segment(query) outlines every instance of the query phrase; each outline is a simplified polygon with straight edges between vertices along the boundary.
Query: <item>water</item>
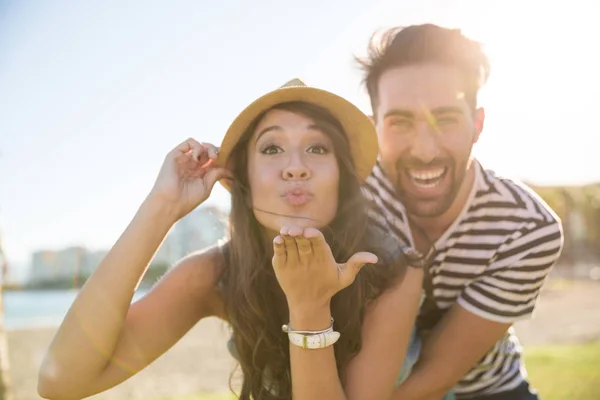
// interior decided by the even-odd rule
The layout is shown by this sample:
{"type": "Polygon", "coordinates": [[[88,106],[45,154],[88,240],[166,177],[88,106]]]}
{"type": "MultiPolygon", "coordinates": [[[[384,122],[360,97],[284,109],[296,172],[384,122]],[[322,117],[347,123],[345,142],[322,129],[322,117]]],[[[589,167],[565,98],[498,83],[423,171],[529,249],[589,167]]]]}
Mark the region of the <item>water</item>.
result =
{"type": "MultiPolygon", "coordinates": [[[[46,327],[54,327],[59,325],[77,295],[77,290],[41,290],[37,291],[32,291],[4,292],[4,328],[10,330],[19,329],[46,327]]],[[[140,290],[134,296],[135,301],[144,294],[145,290],[140,290]]]]}

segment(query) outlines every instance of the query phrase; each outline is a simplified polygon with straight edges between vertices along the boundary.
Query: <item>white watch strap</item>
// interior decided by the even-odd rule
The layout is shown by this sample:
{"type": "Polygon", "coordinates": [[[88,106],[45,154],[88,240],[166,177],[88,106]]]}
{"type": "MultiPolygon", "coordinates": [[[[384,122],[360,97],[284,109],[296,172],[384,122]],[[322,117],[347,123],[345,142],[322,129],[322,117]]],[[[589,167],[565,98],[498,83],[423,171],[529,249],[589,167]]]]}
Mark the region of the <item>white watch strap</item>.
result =
{"type": "Polygon", "coordinates": [[[335,331],[331,331],[327,332],[313,335],[308,335],[291,332],[288,333],[289,342],[299,347],[306,349],[316,349],[325,348],[334,344],[340,338],[340,333],[335,331]]]}

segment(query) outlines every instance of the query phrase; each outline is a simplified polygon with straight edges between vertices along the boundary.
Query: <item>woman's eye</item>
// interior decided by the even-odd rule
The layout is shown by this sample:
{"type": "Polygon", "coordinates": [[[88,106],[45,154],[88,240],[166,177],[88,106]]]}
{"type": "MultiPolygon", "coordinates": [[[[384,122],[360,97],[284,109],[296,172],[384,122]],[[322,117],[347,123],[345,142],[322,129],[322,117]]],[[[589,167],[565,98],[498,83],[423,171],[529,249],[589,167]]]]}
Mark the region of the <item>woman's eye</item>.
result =
{"type": "Polygon", "coordinates": [[[264,154],[270,155],[279,153],[281,149],[277,146],[273,145],[269,145],[264,148],[263,148],[261,152],[264,154]]]}
{"type": "Polygon", "coordinates": [[[327,154],[328,152],[327,148],[325,146],[319,145],[315,145],[317,146],[312,146],[308,149],[309,153],[318,154],[327,154]]]}

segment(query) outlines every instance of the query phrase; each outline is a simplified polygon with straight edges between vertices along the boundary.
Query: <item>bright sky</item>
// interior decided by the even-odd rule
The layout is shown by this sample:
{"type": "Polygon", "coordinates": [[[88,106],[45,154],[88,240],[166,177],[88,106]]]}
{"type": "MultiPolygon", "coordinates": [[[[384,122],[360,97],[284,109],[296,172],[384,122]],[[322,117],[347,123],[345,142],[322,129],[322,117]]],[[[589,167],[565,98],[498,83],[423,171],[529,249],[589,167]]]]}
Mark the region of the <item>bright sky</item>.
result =
{"type": "MultiPolygon", "coordinates": [[[[483,96],[488,118],[484,135],[474,152],[484,164],[500,173],[541,184],[576,184],[600,180],[600,157],[593,153],[599,133],[592,102],[600,97],[600,63],[594,38],[600,37],[600,29],[594,18],[596,5],[590,0],[562,2],[534,1],[435,0],[421,1],[379,0],[227,1],[209,2],[189,0],[124,2],[113,0],[98,2],[0,1],[0,228],[8,257],[17,265],[24,265],[33,250],[81,244],[93,249],[110,247],[124,229],[151,186],[167,151],[189,136],[218,144],[230,121],[250,100],[294,77],[344,96],[369,113],[371,109],[351,54],[364,54],[369,37],[377,28],[426,22],[461,28],[470,36],[487,44],[492,63],[492,75],[483,96]]],[[[227,192],[217,186],[210,202],[229,205],[227,192]]]]}

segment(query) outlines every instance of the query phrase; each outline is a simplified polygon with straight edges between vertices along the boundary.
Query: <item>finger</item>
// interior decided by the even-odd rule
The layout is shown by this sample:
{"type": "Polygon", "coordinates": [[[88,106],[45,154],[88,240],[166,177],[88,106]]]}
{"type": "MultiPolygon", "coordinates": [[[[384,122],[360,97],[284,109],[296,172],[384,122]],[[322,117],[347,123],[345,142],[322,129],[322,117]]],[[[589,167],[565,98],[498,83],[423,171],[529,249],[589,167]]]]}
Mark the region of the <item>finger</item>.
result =
{"type": "Polygon", "coordinates": [[[313,228],[306,228],[304,231],[304,237],[310,241],[313,255],[316,257],[324,258],[327,254],[329,247],[321,231],[317,229],[313,228]]]}
{"type": "Polygon", "coordinates": [[[298,251],[294,237],[290,236],[290,229],[286,227],[283,227],[280,233],[284,240],[287,258],[287,265],[297,265],[299,260],[298,251]]]}
{"type": "Polygon", "coordinates": [[[308,265],[312,259],[313,255],[312,248],[310,240],[302,235],[300,235],[295,237],[296,243],[297,249],[298,247],[299,260],[301,264],[308,265]]]}
{"type": "Polygon", "coordinates": [[[201,143],[199,142],[193,138],[188,138],[177,146],[174,150],[178,153],[187,153],[195,149],[202,147],[201,143]]]}
{"type": "Polygon", "coordinates": [[[302,236],[304,231],[303,229],[298,227],[292,226],[293,227],[288,227],[288,235],[292,236],[293,237],[302,236]]]}
{"type": "Polygon", "coordinates": [[[375,254],[368,252],[360,252],[355,254],[347,261],[346,265],[354,267],[360,270],[365,264],[375,264],[378,262],[378,258],[375,254]]]}
{"type": "Polygon", "coordinates": [[[185,154],[186,155],[190,154],[194,160],[200,162],[200,165],[204,165],[209,161],[208,154],[206,150],[202,144],[193,138],[189,138],[183,142],[179,145],[173,150],[175,157],[185,154]]]}
{"type": "Polygon", "coordinates": [[[274,238],[273,243],[274,254],[272,262],[274,268],[283,268],[286,264],[286,250],[284,241],[283,236],[279,235],[274,238]]]}
{"type": "Polygon", "coordinates": [[[202,144],[200,144],[199,147],[195,147],[192,151],[191,153],[194,160],[198,162],[200,166],[204,167],[211,161],[209,157],[207,148],[202,144]]]}
{"type": "Polygon", "coordinates": [[[355,254],[347,261],[345,265],[342,269],[342,280],[345,285],[348,285],[353,282],[356,276],[365,264],[373,264],[377,263],[378,259],[376,255],[372,253],[366,252],[360,252],[355,254]]]}
{"type": "Polygon", "coordinates": [[[218,148],[212,144],[203,142],[202,144],[207,151],[208,157],[213,160],[216,160],[218,156],[218,148]]]}
{"type": "Polygon", "coordinates": [[[205,177],[205,181],[207,186],[211,191],[217,181],[221,179],[233,179],[233,175],[230,170],[220,167],[212,167],[207,170],[205,177]]]}

